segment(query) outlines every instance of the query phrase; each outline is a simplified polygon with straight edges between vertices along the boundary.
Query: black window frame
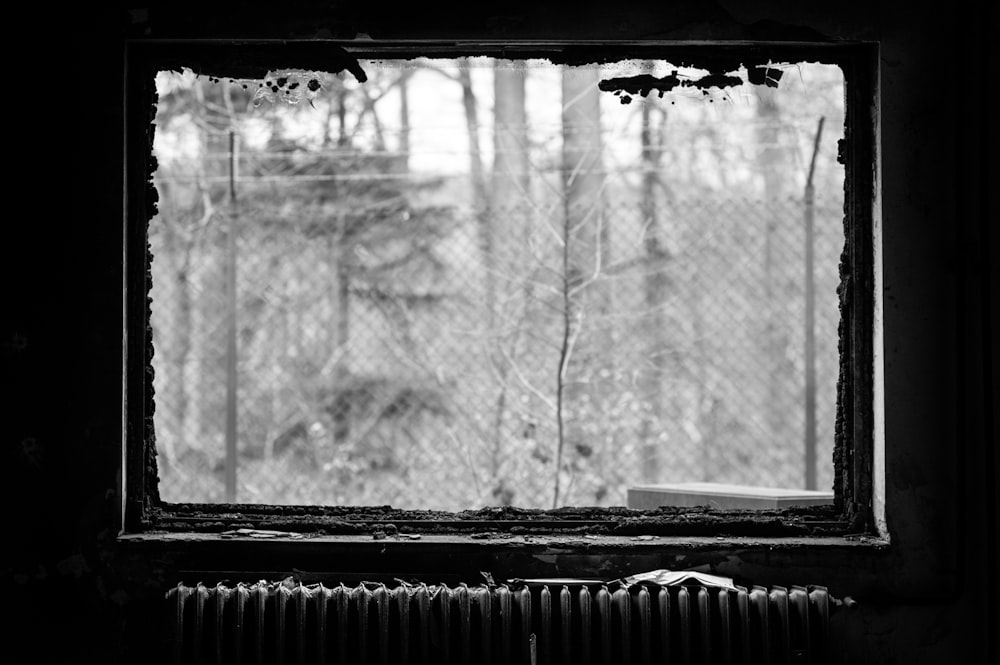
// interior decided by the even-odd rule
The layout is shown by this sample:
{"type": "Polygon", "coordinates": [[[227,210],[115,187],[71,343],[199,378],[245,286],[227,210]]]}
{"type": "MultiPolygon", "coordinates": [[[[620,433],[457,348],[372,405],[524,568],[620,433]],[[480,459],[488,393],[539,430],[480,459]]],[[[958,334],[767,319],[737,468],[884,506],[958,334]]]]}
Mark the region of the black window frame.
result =
{"type": "Polygon", "coordinates": [[[457,536],[488,531],[512,534],[554,534],[754,537],[876,535],[873,512],[874,398],[874,238],[877,46],[871,43],[627,42],[391,42],[206,40],[188,41],[132,40],[126,44],[125,117],[125,385],[124,532],[135,533],[154,531],[215,533],[236,527],[351,535],[397,529],[457,536]],[[158,197],[151,178],[156,167],[152,151],[155,111],[155,76],[158,71],[188,67],[201,74],[222,77],[262,77],[269,69],[296,68],[329,71],[349,69],[358,59],[484,56],[513,58],[547,58],[557,63],[576,64],[634,59],[660,59],[719,72],[777,62],[816,61],[840,66],[844,74],[846,99],[844,136],[838,155],[845,168],[845,246],[840,265],[841,321],[839,331],[840,366],[834,458],[834,505],[771,511],[670,508],[644,512],[622,508],[564,508],[553,510],[498,508],[452,513],[347,506],[165,503],[158,498],[153,414],[151,300],[151,256],[146,236],[158,197]]]}

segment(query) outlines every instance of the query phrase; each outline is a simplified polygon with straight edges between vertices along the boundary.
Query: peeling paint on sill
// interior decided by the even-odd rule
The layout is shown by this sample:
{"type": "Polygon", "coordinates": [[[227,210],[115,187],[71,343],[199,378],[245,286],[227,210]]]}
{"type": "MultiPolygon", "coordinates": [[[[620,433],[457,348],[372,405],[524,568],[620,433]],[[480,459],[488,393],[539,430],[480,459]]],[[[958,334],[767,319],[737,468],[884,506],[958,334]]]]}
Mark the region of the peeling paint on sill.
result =
{"type": "Polygon", "coordinates": [[[285,530],[314,535],[355,535],[404,532],[428,534],[471,534],[473,538],[491,539],[510,536],[587,535],[632,537],[637,536],[675,537],[690,536],[735,537],[814,537],[844,535],[852,526],[841,519],[832,506],[799,507],[780,510],[715,510],[703,507],[665,507],[644,511],[621,508],[564,508],[550,511],[512,508],[492,508],[454,513],[374,507],[369,508],[214,504],[169,504],[155,513],[151,529],[172,532],[215,533],[237,529],[285,530]]]}

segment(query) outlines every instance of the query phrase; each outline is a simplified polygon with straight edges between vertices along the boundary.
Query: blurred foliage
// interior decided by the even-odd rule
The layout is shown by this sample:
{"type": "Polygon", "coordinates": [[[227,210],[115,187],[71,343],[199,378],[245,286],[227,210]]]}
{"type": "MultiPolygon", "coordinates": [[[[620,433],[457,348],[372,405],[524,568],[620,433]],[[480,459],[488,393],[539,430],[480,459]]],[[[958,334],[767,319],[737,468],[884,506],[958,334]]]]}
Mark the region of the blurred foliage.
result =
{"type": "Polygon", "coordinates": [[[605,289],[611,303],[605,311],[576,310],[563,260],[561,142],[557,66],[526,68],[528,143],[518,147],[531,165],[530,186],[519,200],[476,201],[470,175],[470,147],[479,143],[487,171],[494,146],[471,138],[492,136],[490,63],[473,65],[468,92],[477,106],[479,127],[470,126],[455,62],[380,63],[363,87],[349,78],[321,74],[315,98],[295,105],[256,101],[252,86],[161,72],[156,141],[161,212],[152,222],[156,419],[162,495],[168,501],[223,501],[225,386],[225,256],[230,220],[237,228],[239,421],[238,502],[372,505],[458,510],[496,504],[547,507],[553,502],[553,477],[562,473],[560,504],[623,505],[627,486],[643,481],[703,480],[796,487],[802,486],[804,177],[817,118],[826,115],[828,131],[818,157],[816,218],[817,354],[820,487],[831,486],[837,352],[837,267],[842,247],[842,170],[836,163],[836,141],[843,118],[843,85],[835,67],[789,66],[778,90],[756,86],[677,98],[639,97],[626,106],[610,95],[602,99],[603,207],[592,215],[605,234],[608,258],[585,287],[605,289]],[[576,336],[568,376],[589,388],[562,405],[556,380],[568,338],[576,336]],[[564,441],[563,469],[555,469],[559,409],[573,421],[574,440],[564,441]],[[656,147],[658,161],[652,186],[639,155],[656,147]],[[230,132],[237,136],[236,191],[230,191],[230,132]],[[654,134],[642,134],[641,105],[654,109],[654,134]],[[493,230],[492,245],[483,247],[482,224],[493,230]]]}

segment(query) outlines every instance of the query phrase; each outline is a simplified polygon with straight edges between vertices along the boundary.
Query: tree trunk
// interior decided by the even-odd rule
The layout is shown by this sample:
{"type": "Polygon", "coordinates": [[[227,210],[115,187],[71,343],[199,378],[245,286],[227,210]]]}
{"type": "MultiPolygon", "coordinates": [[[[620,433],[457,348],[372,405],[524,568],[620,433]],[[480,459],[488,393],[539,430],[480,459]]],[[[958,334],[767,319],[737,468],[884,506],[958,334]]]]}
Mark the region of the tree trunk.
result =
{"type": "MultiPolygon", "coordinates": [[[[654,135],[650,103],[642,103],[641,160],[643,170],[641,193],[641,210],[643,215],[645,264],[644,275],[645,336],[645,359],[652,367],[640,375],[640,387],[643,404],[643,415],[640,432],[642,451],[640,462],[643,481],[656,482],[660,480],[662,451],[659,436],[662,427],[664,403],[663,385],[665,372],[666,352],[664,305],[667,296],[666,261],[668,257],[662,241],[661,220],[656,198],[656,192],[662,149],[654,135]]],[[[661,118],[661,123],[665,122],[665,113],[661,118]]]]}
{"type": "MultiPolygon", "coordinates": [[[[195,257],[188,275],[191,296],[188,331],[190,361],[187,365],[189,380],[185,381],[188,409],[186,415],[187,424],[184,444],[188,450],[192,449],[205,453],[212,447],[214,435],[221,434],[218,424],[219,405],[208,396],[216,395],[217,366],[216,359],[222,356],[211,331],[217,326],[217,303],[213,302],[215,294],[221,293],[221,273],[218,259],[216,228],[206,229],[202,247],[195,248],[195,257]]],[[[203,81],[197,79],[193,89],[195,100],[193,106],[199,143],[205,155],[217,154],[219,149],[218,140],[206,131],[206,104],[203,81]]],[[[204,159],[199,167],[206,176],[222,175],[226,164],[221,160],[204,159]]],[[[186,497],[186,500],[203,500],[208,497],[186,497]]]]}
{"type": "MultiPolygon", "coordinates": [[[[524,275],[524,265],[520,259],[528,254],[525,248],[529,231],[530,185],[524,69],[497,62],[494,66],[494,155],[492,178],[492,204],[489,222],[493,256],[488,265],[498,266],[503,275],[524,275]]],[[[528,325],[523,315],[532,297],[530,279],[519,285],[508,279],[505,284],[504,301],[511,306],[494,303],[494,307],[505,309],[501,314],[504,320],[514,319],[520,290],[521,323],[507,337],[498,339],[493,343],[507,347],[506,355],[491,348],[492,361],[499,375],[499,384],[495,404],[491,464],[492,475],[499,481],[508,393],[509,363],[517,363],[521,326],[528,325]]],[[[497,284],[497,276],[487,276],[493,283],[497,284]]],[[[491,310],[491,329],[492,319],[498,312],[491,310]]]]}
{"type": "MultiPolygon", "coordinates": [[[[337,230],[333,237],[333,256],[334,268],[332,275],[331,296],[334,300],[334,310],[335,321],[333,325],[335,344],[331,351],[337,358],[334,374],[335,394],[340,395],[339,391],[350,378],[350,270],[349,261],[350,254],[346,228],[346,213],[340,212],[337,218],[337,230]]],[[[350,399],[338,399],[333,406],[333,441],[335,445],[346,443],[350,436],[351,424],[350,399]]]]}
{"type": "Polygon", "coordinates": [[[478,128],[477,103],[472,86],[471,77],[467,64],[463,62],[459,66],[458,78],[463,91],[463,104],[465,116],[469,149],[472,207],[478,221],[480,248],[484,265],[484,302],[491,329],[495,318],[496,286],[493,243],[494,235],[489,218],[489,199],[487,193],[478,128]]]}
{"type": "Polygon", "coordinates": [[[178,442],[183,447],[190,447],[192,439],[198,434],[189,421],[189,384],[187,377],[189,360],[192,344],[192,303],[190,281],[190,269],[192,248],[189,244],[185,249],[186,256],[182,257],[182,265],[177,274],[177,315],[176,322],[177,330],[175,334],[178,341],[177,355],[175,360],[177,371],[177,384],[175,389],[176,426],[179,433],[178,442]]]}
{"type": "Polygon", "coordinates": [[[400,166],[402,171],[408,171],[409,167],[409,158],[411,149],[410,142],[410,121],[408,87],[408,81],[411,75],[410,71],[404,71],[398,83],[400,96],[400,119],[399,150],[401,162],[400,166]]]}
{"type": "Polygon", "coordinates": [[[780,216],[784,211],[785,182],[790,172],[787,162],[787,151],[780,146],[781,111],[773,95],[764,90],[757,106],[758,165],[764,181],[765,220],[763,270],[763,331],[760,339],[762,364],[753,369],[763,373],[766,389],[761,411],[766,427],[761,443],[776,452],[793,440],[787,426],[787,415],[793,402],[786,399],[785,388],[793,385],[793,377],[784,358],[788,340],[788,330],[780,315],[782,302],[785,296],[782,292],[780,264],[776,255],[776,245],[780,238],[780,216]]]}
{"type": "Polygon", "coordinates": [[[347,130],[346,122],[347,112],[346,103],[348,92],[342,85],[336,94],[336,110],[338,121],[338,135],[337,144],[338,148],[344,148],[349,146],[350,140],[347,130]]]}
{"type": "Polygon", "coordinates": [[[595,67],[564,68],[562,74],[562,171],[564,206],[563,285],[564,319],[563,337],[557,380],[557,404],[559,435],[554,484],[554,506],[560,502],[560,474],[568,450],[598,449],[585,440],[595,432],[585,432],[582,424],[587,414],[599,408],[601,393],[598,378],[607,365],[610,336],[601,331],[606,322],[601,320],[610,312],[610,294],[606,286],[599,281],[600,271],[609,259],[607,227],[604,218],[602,143],[599,100],[599,70],[595,67]]]}
{"type": "MultiPolygon", "coordinates": [[[[177,452],[184,430],[184,414],[187,398],[184,380],[184,361],[190,341],[190,315],[184,322],[185,301],[190,302],[183,254],[185,243],[179,237],[182,232],[176,226],[181,223],[161,213],[157,220],[161,226],[162,241],[156,252],[155,260],[168,268],[162,272],[164,277],[168,274],[174,277],[169,299],[164,298],[163,305],[171,305],[170,309],[165,308],[170,325],[158,327],[156,342],[157,360],[162,361],[162,375],[157,373],[157,416],[156,442],[158,451],[160,472],[167,478],[178,471],[177,452]]],[[[159,283],[159,277],[154,287],[165,289],[167,285],[159,283]]],[[[170,491],[161,488],[161,493],[171,495],[170,491]]]]}

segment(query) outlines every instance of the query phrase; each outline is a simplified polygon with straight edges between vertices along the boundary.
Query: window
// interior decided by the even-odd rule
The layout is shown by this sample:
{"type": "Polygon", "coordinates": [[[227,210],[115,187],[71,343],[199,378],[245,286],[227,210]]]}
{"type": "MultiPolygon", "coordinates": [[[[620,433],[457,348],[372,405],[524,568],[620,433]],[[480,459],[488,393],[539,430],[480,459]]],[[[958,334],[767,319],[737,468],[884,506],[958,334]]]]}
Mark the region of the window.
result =
{"type": "MultiPolygon", "coordinates": [[[[373,505],[392,504],[387,520],[428,509],[454,524],[502,515],[601,527],[618,516],[669,524],[672,511],[621,513],[629,486],[697,479],[791,487],[835,487],[835,504],[783,515],[772,527],[856,528],[869,489],[871,310],[870,169],[858,169],[871,155],[865,52],[848,48],[611,48],[581,56],[571,48],[460,51],[338,50],[343,71],[320,71],[306,50],[289,63],[270,46],[242,49],[220,45],[191,54],[178,47],[137,48],[132,100],[158,93],[153,143],[134,140],[132,156],[145,163],[160,200],[157,217],[138,196],[132,210],[133,256],[144,256],[147,227],[153,263],[129,261],[134,286],[150,271],[152,308],[128,320],[148,343],[130,353],[130,380],[148,399],[133,405],[130,449],[138,519],[181,524],[195,511],[252,513],[283,514],[274,504],[292,504],[319,520],[334,515],[370,519],[373,505]]],[[[708,510],[713,520],[753,522],[754,515],[708,510]]]]}

